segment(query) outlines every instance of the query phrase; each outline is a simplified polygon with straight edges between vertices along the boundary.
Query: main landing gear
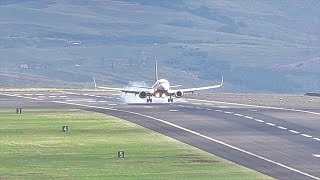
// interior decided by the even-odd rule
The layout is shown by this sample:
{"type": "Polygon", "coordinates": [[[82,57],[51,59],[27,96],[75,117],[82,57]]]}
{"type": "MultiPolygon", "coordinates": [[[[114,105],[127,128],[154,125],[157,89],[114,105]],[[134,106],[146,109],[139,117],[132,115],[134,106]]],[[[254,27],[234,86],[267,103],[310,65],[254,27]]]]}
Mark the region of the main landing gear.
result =
{"type": "Polygon", "coordinates": [[[147,103],[152,103],[152,98],[149,96],[147,99],[147,103]]]}
{"type": "Polygon", "coordinates": [[[168,99],[168,103],[171,103],[169,102],[173,103],[173,98],[170,96],[168,99]]]}

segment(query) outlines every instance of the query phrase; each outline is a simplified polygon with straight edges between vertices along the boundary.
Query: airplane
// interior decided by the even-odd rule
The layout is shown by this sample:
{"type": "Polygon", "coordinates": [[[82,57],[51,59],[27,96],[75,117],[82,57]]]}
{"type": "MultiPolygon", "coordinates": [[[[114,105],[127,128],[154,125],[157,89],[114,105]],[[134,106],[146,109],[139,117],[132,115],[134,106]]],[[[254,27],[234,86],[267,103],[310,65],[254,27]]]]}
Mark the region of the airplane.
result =
{"type": "Polygon", "coordinates": [[[170,84],[168,80],[164,79],[159,79],[158,76],[158,71],[157,60],[155,63],[155,82],[153,86],[149,87],[141,87],[136,86],[135,88],[139,88],[139,89],[117,88],[105,87],[97,86],[95,78],[93,78],[95,88],[103,89],[107,90],[124,92],[125,94],[129,93],[137,95],[139,95],[139,97],[143,99],[147,98],[147,103],[152,103],[152,97],[159,98],[163,98],[168,97],[168,103],[173,103],[173,97],[180,98],[184,96],[182,95],[189,93],[193,93],[196,91],[212,89],[223,87],[223,83],[224,81],[222,76],[221,83],[222,84],[216,85],[208,86],[193,88],[175,89],[171,89],[171,88],[180,87],[181,85],[174,86],[170,86],[170,84]]]}

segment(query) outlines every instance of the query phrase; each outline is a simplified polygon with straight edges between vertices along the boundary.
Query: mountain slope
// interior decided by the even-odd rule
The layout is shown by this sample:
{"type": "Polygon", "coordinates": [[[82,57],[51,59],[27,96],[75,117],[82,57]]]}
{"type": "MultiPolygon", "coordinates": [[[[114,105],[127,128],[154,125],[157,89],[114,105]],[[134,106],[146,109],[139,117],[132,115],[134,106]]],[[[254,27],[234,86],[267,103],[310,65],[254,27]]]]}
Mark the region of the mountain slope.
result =
{"type": "Polygon", "coordinates": [[[156,58],[160,62],[161,76],[167,78],[175,84],[185,84],[189,86],[202,85],[218,81],[223,74],[227,83],[223,91],[260,92],[287,92],[302,93],[306,91],[317,91],[320,87],[320,61],[320,34],[318,30],[320,26],[320,2],[315,0],[305,1],[251,1],[250,3],[242,1],[217,1],[203,0],[199,1],[183,0],[163,0],[151,1],[147,0],[113,1],[106,0],[102,1],[95,0],[87,1],[82,0],[28,1],[0,1],[0,51],[1,55],[0,64],[0,85],[29,86],[91,87],[91,77],[96,77],[102,84],[112,86],[126,86],[129,81],[145,81],[151,85],[153,78],[153,62],[156,58]]]}

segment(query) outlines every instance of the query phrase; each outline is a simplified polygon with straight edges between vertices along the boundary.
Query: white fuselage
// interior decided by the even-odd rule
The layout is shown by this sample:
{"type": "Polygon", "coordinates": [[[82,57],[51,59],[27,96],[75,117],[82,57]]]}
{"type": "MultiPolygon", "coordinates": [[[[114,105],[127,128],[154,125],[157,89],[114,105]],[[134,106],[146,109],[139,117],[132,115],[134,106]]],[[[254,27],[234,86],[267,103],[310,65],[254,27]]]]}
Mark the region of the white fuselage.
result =
{"type": "Polygon", "coordinates": [[[166,97],[168,92],[170,88],[170,84],[168,80],[164,79],[161,79],[157,81],[152,87],[154,90],[153,96],[158,98],[165,97],[166,97]]]}

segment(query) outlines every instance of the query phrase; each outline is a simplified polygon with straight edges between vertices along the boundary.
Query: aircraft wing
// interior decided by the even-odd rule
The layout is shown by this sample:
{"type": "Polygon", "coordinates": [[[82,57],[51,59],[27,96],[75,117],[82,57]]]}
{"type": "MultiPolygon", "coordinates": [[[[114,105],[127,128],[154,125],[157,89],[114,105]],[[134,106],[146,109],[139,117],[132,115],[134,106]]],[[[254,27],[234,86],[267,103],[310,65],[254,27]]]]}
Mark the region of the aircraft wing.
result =
{"type": "Polygon", "coordinates": [[[141,89],[142,87],[140,89],[124,88],[115,88],[107,87],[97,86],[95,79],[96,78],[93,78],[94,82],[94,86],[95,88],[107,90],[112,91],[120,91],[125,93],[138,94],[142,91],[145,91],[148,95],[151,94],[153,89],[147,88],[141,89]]]}
{"type": "Polygon", "coordinates": [[[218,88],[223,87],[223,83],[224,83],[223,77],[222,76],[221,84],[217,85],[208,86],[193,88],[178,89],[172,90],[171,89],[170,94],[176,94],[174,93],[179,91],[185,93],[183,94],[188,93],[192,93],[196,91],[205,90],[218,88]]]}

